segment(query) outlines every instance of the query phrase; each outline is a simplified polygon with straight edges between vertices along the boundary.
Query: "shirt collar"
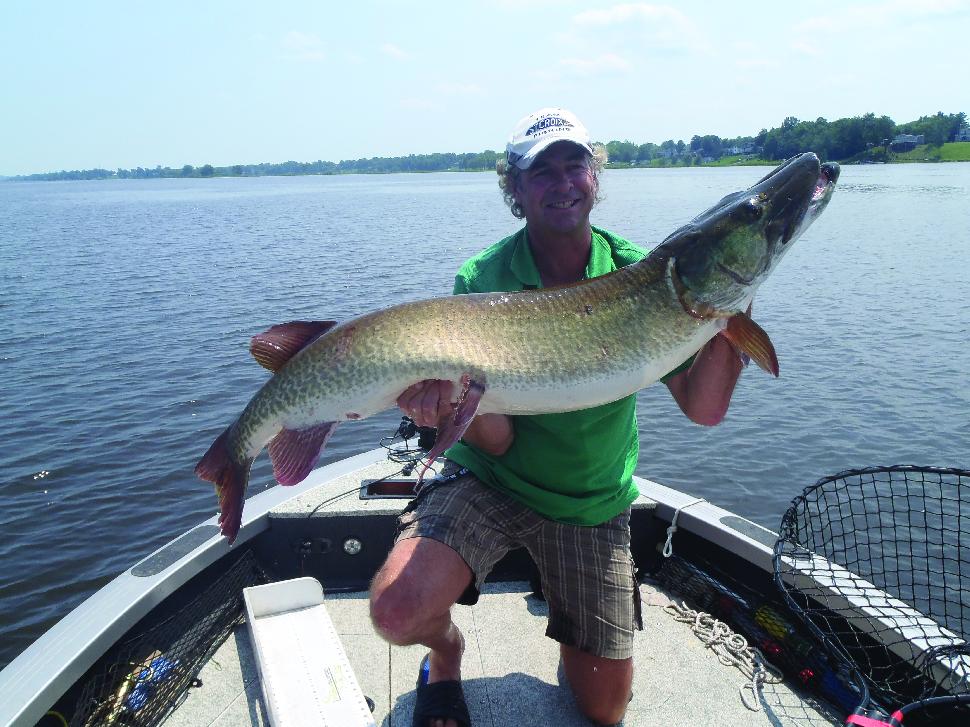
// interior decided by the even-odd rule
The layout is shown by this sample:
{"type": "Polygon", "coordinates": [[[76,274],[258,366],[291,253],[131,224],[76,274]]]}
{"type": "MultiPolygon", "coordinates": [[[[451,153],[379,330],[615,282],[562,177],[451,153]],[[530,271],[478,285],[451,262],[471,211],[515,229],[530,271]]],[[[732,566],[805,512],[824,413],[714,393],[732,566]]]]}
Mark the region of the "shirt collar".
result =
{"type": "Polygon", "coordinates": [[[517,237],[510,264],[511,271],[522,284],[524,288],[542,288],[541,280],[528,241],[527,229],[523,227],[517,237]]]}
{"type": "MultiPolygon", "coordinates": [[[[529,245],[527,229],[522,227],[516,241],[510,264],[510,269],[524,288],[542,288],[542,282],[529,245]]],[[[596,229],[592,228],[590,259],[587,263],[584,276],[585,279],[596,277],[616,270],[611,248],[608,242],[596,229]]]]}
{"type": "Polygon", "coordinates": [[[596,228],[592,228],[591,250],[590,257],[585,272],[585,278],[588,279],[600,276],[616,270],[616,266],[613,258],[612,249],[606,239],[600,234],[596,228]]]}

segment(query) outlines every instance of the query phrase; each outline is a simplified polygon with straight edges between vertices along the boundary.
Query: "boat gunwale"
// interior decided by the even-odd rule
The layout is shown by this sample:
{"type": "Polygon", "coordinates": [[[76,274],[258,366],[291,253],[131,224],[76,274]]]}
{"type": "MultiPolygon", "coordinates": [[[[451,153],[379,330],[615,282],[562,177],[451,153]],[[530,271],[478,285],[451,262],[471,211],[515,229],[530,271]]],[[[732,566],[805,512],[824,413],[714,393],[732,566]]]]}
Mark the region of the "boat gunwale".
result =
{"type": "Polygon", "coordinates": [[[268,529],[270,511],[284,502],[333,479],[380,460],[387,454],[385,449],[374,449],[314,470],[304,482],[292,487],[273,487],[248,499],[241,530],[233,546],[214,527],[212,535],[152,575],[134,575],[141,565],[161,555],[178,541],[199,528],[218,525],[218,514],[195,525],[134,564],[90,596],[62,618],[10,662],[0,673],[0,725],[31,727],[116,643],[147,614],[204,569],[233,552],[268,529]]]}

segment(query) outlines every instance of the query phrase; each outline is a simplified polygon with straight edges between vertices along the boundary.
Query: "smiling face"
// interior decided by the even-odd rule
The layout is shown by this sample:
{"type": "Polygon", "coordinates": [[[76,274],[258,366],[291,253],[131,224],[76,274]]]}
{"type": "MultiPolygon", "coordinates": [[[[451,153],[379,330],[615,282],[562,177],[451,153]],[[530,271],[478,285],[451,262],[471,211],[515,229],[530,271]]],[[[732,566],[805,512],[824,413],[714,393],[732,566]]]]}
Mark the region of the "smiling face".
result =
{"type": "Polygon", "coordinates": [[[589,224],[589,215],[596,199],[597,184],[590,155],[585,149],[567,140],[551,145],[525,170],[520,173],[515,190],[515,199],[523,210],[530,233],[535,235],[548,234],[564,234],[587,231],[589,224]]]}

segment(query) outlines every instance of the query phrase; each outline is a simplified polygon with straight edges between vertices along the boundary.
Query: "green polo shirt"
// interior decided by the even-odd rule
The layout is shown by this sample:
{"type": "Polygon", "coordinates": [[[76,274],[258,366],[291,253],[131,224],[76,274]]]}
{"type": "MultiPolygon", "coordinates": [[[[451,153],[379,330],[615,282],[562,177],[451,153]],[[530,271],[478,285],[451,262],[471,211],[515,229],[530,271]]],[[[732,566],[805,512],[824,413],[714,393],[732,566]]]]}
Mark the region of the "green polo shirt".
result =
{"type": "MultiPolygon", "coordinates": [[[[513,417],[514,441],[506,453],[496,458],[461,440],[446,452],[447,457],[472,471],[482,481],[509,494],[549,519],[580,525],[599,525],[624,511],[639,494],[632,477],[640,453],[634,394],[617,401],[587,409],[562,413],[513,417]]],[[[454,293],[511,292],[543,287],[529,245],[525,227],[465,262],[457,273],[454,293]]],[[[623,238],[593,226],[590,257],[584,278],[601,276],[642,259],[646,252],[623,238]]],[[[687,362],[668,376],[687,367],[687,362]]]]}

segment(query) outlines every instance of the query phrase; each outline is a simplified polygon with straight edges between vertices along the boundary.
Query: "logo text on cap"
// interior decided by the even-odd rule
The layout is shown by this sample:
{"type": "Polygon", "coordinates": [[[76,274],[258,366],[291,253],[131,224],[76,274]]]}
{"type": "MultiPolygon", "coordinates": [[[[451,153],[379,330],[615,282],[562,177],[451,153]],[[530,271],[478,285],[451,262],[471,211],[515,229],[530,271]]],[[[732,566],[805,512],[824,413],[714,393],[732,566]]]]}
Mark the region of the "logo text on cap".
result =
{"type": "Polygon", "coordinates": [[[550,116],[539,120],[525,131],[525,135],[530,136],[540,131],[551,130],[551,127],[566,127],[573,128],[573,124],[567,120],[557,116],[550,116]]]}

